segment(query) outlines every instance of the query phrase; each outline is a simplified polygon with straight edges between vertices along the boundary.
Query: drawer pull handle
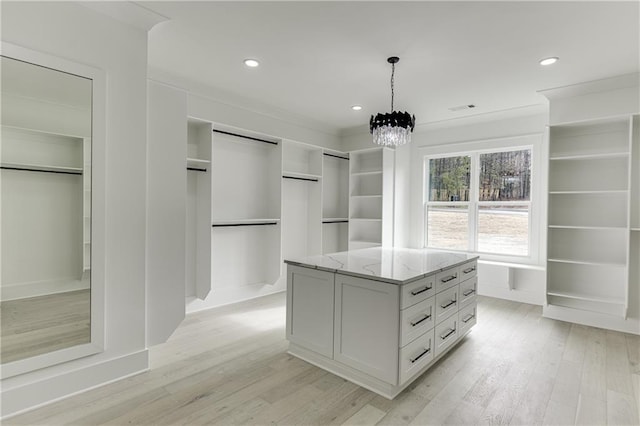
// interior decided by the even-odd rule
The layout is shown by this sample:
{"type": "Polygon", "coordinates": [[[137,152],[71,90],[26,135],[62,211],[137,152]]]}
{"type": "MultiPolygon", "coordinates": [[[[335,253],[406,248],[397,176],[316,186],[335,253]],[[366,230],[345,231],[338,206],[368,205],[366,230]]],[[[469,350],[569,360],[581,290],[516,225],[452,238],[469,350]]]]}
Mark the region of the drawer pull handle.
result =
{"type": "Polygon", "coordinates": [[[465,323],[469,322],[469,321],[475,317],[475,314],[469,314],[463,318],[462,321],[465,323]]]}
{"type": "Polygon", "coordinates": [[[457,278],[457,275],[451,275],[447,277],[441,279],[441,282],[446,283],[451,281],[457,278]]]}
{"type": "Polygon", "coordinates": [[[411,363],[415,363],[416,362],[425,355],[429,353],[431,350],[431,348],[426,348],[422,353],[415,358],[411,359],[410,358],[411,363]]]}
{"type": "Polygon", "coordinates": [[[475,289],[470,289],[464,292],[463,293],[464,296],[466,297],[474,293],[475,293],[475,289]]]}
{"type": "Polygon", "coordinates": [[[410,322],[411,326],[414,327],[427,320],[431,318],[431,315],[427,314],[426,314],[419,320],[415,322],[410,322]]]}
{"type": "Polygon", "coordinates": [[[419,290],[415,290],[410,292],[412,296],[415,296],[431,289],[433,287],[431,286],[425,286],[419,290]]]}
{"type": "Polygon", "coordinates": [[[453,329],[449,329],[449,331],[443,335],[440,336],[442,340],[444,340],[448,338],[450,336],[456,332],[456,330],[454,327],[453,329]]]}
{"type": "Polygon", "coordinates": [[[450,300],[450,301],[443,305],[440,306],[442,307],[440,308],[445,309],[452,305],[456,304],[456,300],[450,300]]]}
{"type": "Polygon", "coordinates": [[[463,269],[463,273],[467,274],[472,272],[475,271],[476,268],[475,267],[472,267],[468,268],[464,270],[463,269]]]}

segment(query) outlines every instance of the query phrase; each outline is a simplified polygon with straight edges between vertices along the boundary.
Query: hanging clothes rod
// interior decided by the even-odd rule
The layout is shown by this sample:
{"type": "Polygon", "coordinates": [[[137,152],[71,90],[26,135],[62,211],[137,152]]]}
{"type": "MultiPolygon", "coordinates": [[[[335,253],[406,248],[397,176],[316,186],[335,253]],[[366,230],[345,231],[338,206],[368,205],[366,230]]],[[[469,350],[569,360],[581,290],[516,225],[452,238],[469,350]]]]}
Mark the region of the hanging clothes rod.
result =
{"type": "Polygon", "coordinates": [[[312,178],[306,178],[290,176],[283,175],[282,177],[286,179],[291,179],[296,180],[307,181],[318,182],[318,179],[312,178]]]}
{"type": "Polygon", "coordinates": [[[188,172],[189,171],[206,172],[207,170],[207,169],[191,167],[187,167],[188,172]]]}
{"type": "Polygon", "coordinates": [[[327,224],[342,223],[347,223],[350,221],[346,220],[330,220],[326,221],[322,221],[323,224],[327,224]]]}
{"type": "Polygon", "coordinates": [[[0,169],[12,170],[21,171],[38,172],[43,173],[66,174],[75,175],[81,175],[84,173],[78,169],[78,171],[72,170],[52,170],[38,169],[23,167],[4,166],[0,166],[0,169]]]}
{"type": "Polygon", "coordinates": [[[349,161],[349,159],[350,158],[341,156],[328,153],[323,153],[323,155],[327,156],[341,159],[349,161]]]}
{"type": "Polygon", "coordinates": [[[213,224],[212,227],[231,227],[250,226],[258,226],[273,225],[277,225],[277,222],[260,222],[258,223],[239,223],[219,224],[213,224]]]}
{"type": "Polygon", "coordinates": [[[271,141],[263,139],[253,137],[234,133],[220,130],[216,129],[211,130],[216,133],[220,133],[223,134],[251,140],[270,144],[277,145],[278,145],[278,142],[271,141]]]}

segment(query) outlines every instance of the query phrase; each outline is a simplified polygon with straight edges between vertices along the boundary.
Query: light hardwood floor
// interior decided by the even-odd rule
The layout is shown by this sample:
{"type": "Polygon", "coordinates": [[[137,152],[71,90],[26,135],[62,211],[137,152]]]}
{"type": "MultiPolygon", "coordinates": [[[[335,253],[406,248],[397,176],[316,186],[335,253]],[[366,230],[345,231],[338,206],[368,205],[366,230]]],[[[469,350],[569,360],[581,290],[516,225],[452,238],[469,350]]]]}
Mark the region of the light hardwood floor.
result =
{"type": "Polygon", "coordinates": [[[478,324],[458,346],[395,399],[390,401],[285,353],[288,343],[284,340],[285,302],[284,293],[236,305],[190,315],[167,343],[151,349],[151,371],[78,395],[5,421],[5,425],[66,424],[88,425],[169,424],[268,425],[272,424],[337,425],[515,424],[519,425],[542,424],[639,424],[638,402],[640,393],[640,337],[541,318],[541,307],[481,297],[478,306],[478,324]]]}
{"type": "Polygon", "coordinates": [[[87,289],[1,302],[0,307],[0,361],[5,363],[81,344],[90,342],[90,290],[87,289]]]}

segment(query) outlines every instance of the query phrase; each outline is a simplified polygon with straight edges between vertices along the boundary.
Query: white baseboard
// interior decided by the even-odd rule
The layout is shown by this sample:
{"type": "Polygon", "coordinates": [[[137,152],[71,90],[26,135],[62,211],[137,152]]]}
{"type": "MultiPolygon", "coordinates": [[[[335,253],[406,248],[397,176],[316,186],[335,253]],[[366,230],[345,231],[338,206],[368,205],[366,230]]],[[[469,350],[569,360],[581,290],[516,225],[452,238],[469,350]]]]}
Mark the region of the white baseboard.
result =
{"type": "Polygon", "coordinates": [[[13,387],[4,385],[0,396],[2,402],[1,406],[0,419],[3,420],[77,394],[147,371],[149,367],[149,355],[147,349],[141,351],[63,373],[55,376],[20,384],[13,387]]]}
{"type": "Polygon", "coordinates": [[[628,318],[626,319],[596,312],[585,311],[562,306],[550,305],[546,305],[543,309],[543,316],[547,318],[590,326],[600,328],[638,335],[640,335],[640,321],[636,318],[628,318]]]}
{"type": "Polygon", "coordinates": [[[20,283],[11,283],[7,284],[3,283],[0,293],[0,301],[5,301],[21,299],[46,295],[61,293],[72,291],[90,289],[90,284],[89,280],[79,280],[72,278],[67,279],[51,280],[20,283]]]}

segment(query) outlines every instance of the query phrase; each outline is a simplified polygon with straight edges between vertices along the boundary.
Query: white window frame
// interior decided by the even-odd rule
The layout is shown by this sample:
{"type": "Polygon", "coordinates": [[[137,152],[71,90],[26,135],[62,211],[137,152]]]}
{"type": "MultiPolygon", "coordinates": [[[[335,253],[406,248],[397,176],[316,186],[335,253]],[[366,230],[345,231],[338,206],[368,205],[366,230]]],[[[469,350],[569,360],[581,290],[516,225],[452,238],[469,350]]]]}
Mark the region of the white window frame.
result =
{"type": "Polygon", "coordinates": [[[530,265],[539,265],[540,259],[544,258],[544,245],[546,241],[542,231],[545,227],[542,213],[547,208],[542,196],[542,190],[545,183],[543,166],[544,154],[542,149],[543,145],[543,135],[538,134],[446,145],[436,145],[423,148],[422,179],[423,190],[422,215],[422,246],[428,249],[428,206],[439,205],[447,205],[468,206],[468,250],[436,249],[441,251],[462,252],[480,255],[482,259],[494,261],[530,265]],[[531,149],[531,186],[529,201],[478,201],[480,155],[490,153],[526,150],[531,149]],[[481,252],[477,250],[478,244],[477,238],[478,232],[479,207],[489,205],[526,205],[529,211],[528,220],[528,256],[481,252]],[[470,173],[469,202],[428,202],[429,182],[429,160],[435,158],[452,157],[471,156],[470,173]]]}

